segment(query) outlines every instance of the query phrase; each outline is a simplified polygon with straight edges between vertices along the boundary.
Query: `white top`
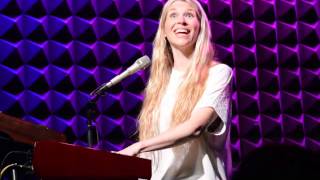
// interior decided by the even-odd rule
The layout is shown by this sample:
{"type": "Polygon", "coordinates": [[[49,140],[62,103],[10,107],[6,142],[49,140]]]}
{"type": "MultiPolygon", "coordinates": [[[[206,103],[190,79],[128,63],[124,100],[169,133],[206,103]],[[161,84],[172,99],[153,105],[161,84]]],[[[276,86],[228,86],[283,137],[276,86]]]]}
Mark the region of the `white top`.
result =
{"type": "MultiPolygon", "coordinates": [[[[195,108],[212,107],[216,113],[211,121],[212,122],[219,116],[221,120],[219,126],[215,130],[211,131],[207,128],[205,132],[199,137],[191,141],[190,146],[186,151],[177,155],[173,153],[173,149],[169,148],[157,151],[155,160],[159,163],[153,162],[153,167],[152,180],[171,180],[175,179],[192,180],[222,180],[226,179],[226,164],[229,164],[231,159],[230,151],[227,145],[229,130],[229,126],[231,115],[231,92],[230,88],[232,73],[232,69],[228,66],[224,64],[219,64],[210,68],[205,90],[197,103],[195,108]]],[[[159,129],[161,133],[165,131],[170,127],[171,115],[174,104],[176,99],[176,95],[179,84],[183,81],[183,73],[173,69],[168,86],[161,102],[160,109],[159,129]]],[[[209,123],[207,127],[211,124],[209,123]]]]}

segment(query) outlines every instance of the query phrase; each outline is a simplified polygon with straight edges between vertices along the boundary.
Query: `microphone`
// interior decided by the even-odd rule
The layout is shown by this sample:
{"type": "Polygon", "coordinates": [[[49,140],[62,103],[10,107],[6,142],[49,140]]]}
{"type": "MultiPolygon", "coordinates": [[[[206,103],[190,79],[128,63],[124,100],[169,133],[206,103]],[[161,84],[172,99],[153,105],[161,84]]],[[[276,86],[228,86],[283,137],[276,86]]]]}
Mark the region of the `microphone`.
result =
{"type": "Polygon", "coordinates": [[[111,79],[109,82],[103,84],[96,89],[90,93],[91,96],[100,94],[100,93],[118,83],[123,79],[139,70],[144,69],[150,65],[151,63],[151,62],[148,56],[144,55],[146,56],[141,57],[135,61],[133,65],[130,66],[130,67],[120,74],[111,79]]]}

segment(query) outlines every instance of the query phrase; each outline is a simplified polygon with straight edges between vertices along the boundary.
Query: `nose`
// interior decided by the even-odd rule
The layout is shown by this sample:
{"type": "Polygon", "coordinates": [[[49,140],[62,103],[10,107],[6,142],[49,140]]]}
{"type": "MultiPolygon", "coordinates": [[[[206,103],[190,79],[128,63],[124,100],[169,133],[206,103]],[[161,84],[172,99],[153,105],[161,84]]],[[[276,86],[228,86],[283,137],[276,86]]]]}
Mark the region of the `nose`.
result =
{"type": "Polygon", "coordinates": [[[186,25],[186,20],[184,16],[183,15],[179,15],[181,16],[178,16],[177,21],[178,24],[186,25]]]}

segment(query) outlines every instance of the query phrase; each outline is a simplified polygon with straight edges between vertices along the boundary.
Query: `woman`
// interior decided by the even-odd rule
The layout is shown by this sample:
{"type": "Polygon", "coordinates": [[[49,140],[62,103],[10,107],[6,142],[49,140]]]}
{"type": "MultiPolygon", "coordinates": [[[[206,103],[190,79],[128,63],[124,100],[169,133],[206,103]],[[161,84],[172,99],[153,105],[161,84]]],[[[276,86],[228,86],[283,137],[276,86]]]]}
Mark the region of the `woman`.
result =
{"type": "Polygon", "coordinates": [[[226,179],[225,167],[228,151],[227,144],[230,119],[230,84],[232,73],[231,67],[219,63],[213,59],[213,49],[210,41],[211,33],[207,17],[199,2],[192,0],[170,0],[165,3],[160,19],[159,28],[155,37],[150,78],[145,91],[145,98],[139,118],[139,135],[140,141],[118,152],[123,155],[138,156],[153,159],[153,170],[152,179],[193,179],[211,180],[216,179],[226,179]]]}

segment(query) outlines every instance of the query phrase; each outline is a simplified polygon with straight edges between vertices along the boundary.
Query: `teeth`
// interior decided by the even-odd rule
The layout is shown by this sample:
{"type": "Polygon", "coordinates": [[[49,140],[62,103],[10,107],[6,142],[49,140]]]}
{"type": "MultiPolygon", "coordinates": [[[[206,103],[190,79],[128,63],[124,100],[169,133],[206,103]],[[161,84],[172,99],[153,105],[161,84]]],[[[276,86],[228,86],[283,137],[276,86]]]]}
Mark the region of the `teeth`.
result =
{"type": "Polygon", "coordinates": [[[191,32],[187,29],[178,29],[174,32],[179,33],[188,33],[191,32]]]}

